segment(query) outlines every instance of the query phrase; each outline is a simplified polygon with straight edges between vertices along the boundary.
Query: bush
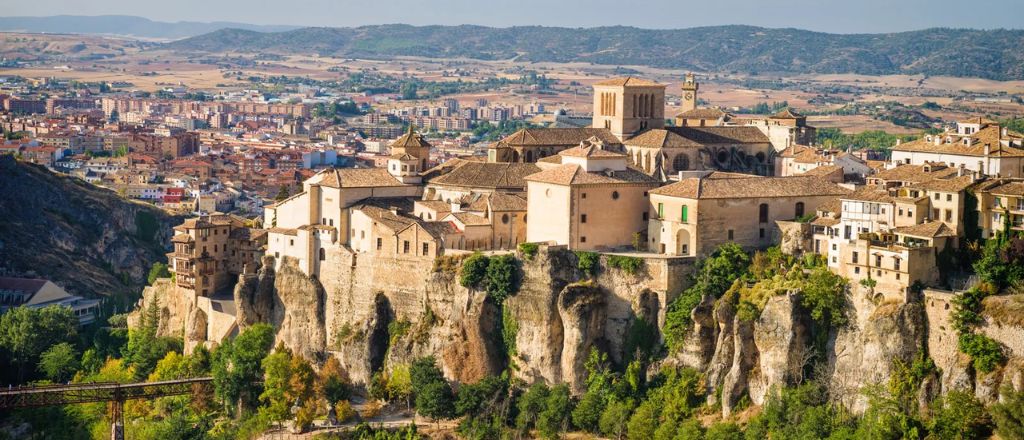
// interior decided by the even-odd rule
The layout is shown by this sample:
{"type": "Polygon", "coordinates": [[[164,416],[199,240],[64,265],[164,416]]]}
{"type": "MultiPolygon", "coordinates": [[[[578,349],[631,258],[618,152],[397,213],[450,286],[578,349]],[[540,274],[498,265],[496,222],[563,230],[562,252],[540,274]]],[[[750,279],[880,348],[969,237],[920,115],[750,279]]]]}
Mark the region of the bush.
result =
{"type": "Polygon", "coordinates": [[[961,439],[965,440],[989,438],[991,431],[991,420],[984,407],[972,394],[960,391],[951,391],[944,396],[936,400],[932,407],[932,418],[929,424],[931,437],[943,439],[961,439]]]}
{"type": "Polygon", "coordinates": [[[591,277],[595,275],[599,265],[599,254],[594,252],[580,251],[576,251],[575,254],[577,257],[577,268],[587,277],[591,277]]]}
{"type": "Polygon", "coordinates": [[[396,320],[389,322],[387,327],[389,338],[389,347],[393,347],[403,336],[407,334],[411,327],[410,321],[404,320],[396,320]]]}
{"type": "Polygon", "coordinates": [[[959,338],[958,343],[960,351],[968,355],[972,360],[973,365],[976,370],[984,373],[988,373],[994,370],[1005,361],[1005,356],[999,343],[993,339],[986,336],[972,333],[962,333],[959,338]]]}
{"type": "Polygon", "coordinates": [[[644,259],[637,257],[612,255],[607,258],[608,266],[619,269],[631,275],[636,275],[643,266],[644,264],[644,259]]]}
{"type": "Polygon", "coordinates": [[[519,328],[518,322],[507,307],[502,307],[502,326],[501,330],[502,340],[506,354],[510,360],[515,357],[517,350],[516,340],[519,328]]]}
{"type": "Polygon", "coordinates": [[[464,261],[461,269],[460,280],[460,285],[467,288],[477,288],[486,275],[489,262],[489,258],[481,253],[474,253],[464,261]]]}
{"type": "Polygon", "coordinates": [[[1003,401],[992,405],[990,409],[996,427],[995,432],[1001,437],[1005,439],[1009,439],[1024,438],[1024,391],[1014,391],[1011,387],[1007,387],[1003,393],[1003,401]]]}
{"type": "Polygon", "coordinates": [[[486,289],[488,296],[492,298],[496,304],[502,304],[504,300],[515,293],[517,289],[517,266],[515,257],[507,254],[491,258],[485,272],[487,283],[486,289]]]}
{"type": "Polygon", "coordinates": [[[532,259],[538,252],[539,246],[537,243],[527,243],[525,242],[518,245],[518,251],[522,254],[528,259],[532,259]]]}

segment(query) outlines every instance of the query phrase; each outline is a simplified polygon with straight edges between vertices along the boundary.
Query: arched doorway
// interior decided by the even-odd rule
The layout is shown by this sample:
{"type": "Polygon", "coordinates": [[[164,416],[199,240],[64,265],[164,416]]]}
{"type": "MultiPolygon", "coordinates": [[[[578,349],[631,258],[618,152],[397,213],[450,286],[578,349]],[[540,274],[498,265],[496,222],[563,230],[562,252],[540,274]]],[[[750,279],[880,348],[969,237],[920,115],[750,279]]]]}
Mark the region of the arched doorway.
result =
{"type": "Polygon", "coordinates": [[[684,229],[679,229],[676,234],[676,254],[681,256],[685,256],[690,255],[691,250],[690,247],[690,236],[688,230],[684,229]]]}

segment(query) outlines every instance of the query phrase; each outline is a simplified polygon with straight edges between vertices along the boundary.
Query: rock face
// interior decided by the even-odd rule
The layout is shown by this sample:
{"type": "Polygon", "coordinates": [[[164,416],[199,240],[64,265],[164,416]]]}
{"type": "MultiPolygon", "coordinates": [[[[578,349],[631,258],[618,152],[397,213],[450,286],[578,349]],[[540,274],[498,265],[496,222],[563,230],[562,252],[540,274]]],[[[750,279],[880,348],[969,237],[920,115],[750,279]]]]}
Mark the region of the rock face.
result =
{"type": "Polygon", "coordinates": [[[88,297],[121,294],[135,294],[145,285],[147,273],[155,262],[166,262],[166,253],[173,226],[181,222],[181,218],[171,216],[148,204],[125,200],[113,192],[48,170],[41,166],[17,161],[10,155],[0,155],[0,274],[16,276],[35,276],[50,279],[73,293],[88,297]]]}
{"type": "MultiPolygon", "coordinates": [[[[562,248],[542,246],[534,257],[518,256],[518,292],[497,305],[484,292],[459,286],[457,271],[419,259],[372,260],[340,248],[328,252],[318,278],[302,274],[294,260],[265,260],[259,274],[242,276],[234,291],[237,329],[268,321],[277,328],[277,341],[318,362],[331,355],[339,360],[356,383],[367,384],[376,371],[389,371],[422,356],[434,355],[448,379],[466,384],[500,372],[511,362],[515,377],[531,382],[567,383],[576,394],[584,391],[586,358],[594,347],[607,352],[614,363],[623,364],[630,327],[639,319],[664,326],[665,307],[684,286],[693,261],[650,258],[636,275],[610,267],[603,256],[594,275],[580,272],[577,255],[562,248]],[[518,329],[509,337],[514,347],[504,345],[502,327],[518,329]]],[[[692,367],[704,373],[708,401],[727,415],[746,397],[755,405],[763,404],[775,390],[799,384],[810,370],[828,376],[830,395],[857,413],[867,408],[862,386],[887,381],[895,359],[910,363],[926,350],[943,373],[926,379],[919,396],[921,402],[950,389],[972,390],[983,402],[994,402],[1002,385],[1024,387],[1024,360],[1013,350],[1008,365],[988,375],[976,375],[967,358],[957,352],[942,297],[927,293],[922,301],[875,303],[859,285],[848,291],[848,324],[832,334],[819,336],[797,290],[771,296],[756,319],[740,313],[728,302],[705,296],[691,314],[693,326],[681,352],[666,360],[666,364],[692,367]]],[[[162,309],[161,334],[186,336],[186,348],[230,334],[207,299],[190,297],[164,279],[147,289],[140,311],[150,301],[157,301],[162,309]]],[[[983,329],[998,340],[1023,333],[1002,321],[983,329]]],[[[1020,341],[1005,341],[1009,348],[1020,341]]]]}

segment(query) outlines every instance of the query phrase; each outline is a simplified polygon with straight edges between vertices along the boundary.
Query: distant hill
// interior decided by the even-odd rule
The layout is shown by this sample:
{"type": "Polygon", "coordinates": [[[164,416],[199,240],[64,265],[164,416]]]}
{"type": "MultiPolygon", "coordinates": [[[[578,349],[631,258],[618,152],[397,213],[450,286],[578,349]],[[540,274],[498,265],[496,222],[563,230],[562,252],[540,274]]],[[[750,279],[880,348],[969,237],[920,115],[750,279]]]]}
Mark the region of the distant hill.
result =
{"type": "Polygon", "coordinates": [[[146,282],[146,275],[154,262],[166,262],[167,244],[172,233],[171,227],[181,222],[183,218],[170,216],[150,205],[126,201],[111,191],[99,188],[77,179],[53,173],[41,166],[15,161],[11,155],[0,155],[0,273],[45,277],[64,286],[71,292],[88,296],[137,294],[146,282]]]}
{"type": "Polygon", "coordinates": [[[293,26],[269,26],[229,22],[159,22],[140,17],[115,15],[89,16],[60,15],[41,17],[0,17],[0,31],[17,31],[21,32],[48,33],[105,34],[160,39],[177,39],[199,35],[226,28],[243,29],[256,31],[275,32],[291,30],[299,27],[293,26]]]}
{"type": "Polygon", "coordinates": [[[478,26],[437,26],[379,25],[354,28],[305,28],[269,33],[240,29],[226,29],[169,43],[164,47],[186,51],[219,51],[271,52],[284,54],[305,53],[346,57],[381,58],[396,56],[415,56],[439,58],[462,57],[485,60],[513,59],[541,62],[588,62],[611,65],[638,65],[722,72],[726,71],[791,74],[816,73],[907,74],[943,75],[1007,80],[1024,78],[1024,30],[977,30],[940,28],[888,34],[832,34],[793,29],[772,29],[738,25],[669,30],[653,30],[628,27],[605,27],[578,29],[531,26],[527,27],[493,28],[478,26]]]}

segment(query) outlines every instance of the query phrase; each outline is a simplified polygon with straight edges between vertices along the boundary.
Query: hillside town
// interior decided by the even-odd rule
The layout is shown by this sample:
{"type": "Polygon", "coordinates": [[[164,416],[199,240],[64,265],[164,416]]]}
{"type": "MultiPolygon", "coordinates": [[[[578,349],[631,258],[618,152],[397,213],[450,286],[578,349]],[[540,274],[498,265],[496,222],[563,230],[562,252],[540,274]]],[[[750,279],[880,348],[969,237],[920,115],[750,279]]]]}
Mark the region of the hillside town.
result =
{"type": "MultiPolygon", "coordinates": [[[[967,290],[975,280],[948,269],[955,249],[1024,230],[1024,136],[987,118],[970,118],[892,146],[889,158],[871,150],[843,150],[818,143],[817,131],[798,110],[788,107],[762,117],[732,114],[719,108],[699,105],[699,81],[690,73],[682,81],[680,113],[666,114],[666,85],[633,76],[594,81],[591,115],[550,114],[546,125],[523,124],[492,142],[463,132],[476,117],[521,119],[544,108],[473,111],[450,99],[438,108],[370,112],[343,125],[312,115],[309,104],[256,103],[257,96],[213,102],[171,98],[86,97],[32,101],[6,95],[2,129],[7,135],[0,152],[186,219],[173,227],[166,267],[169,278],[153,278],[126,323],[144,327],[146,316],[160,316],[160,332],[184,330],[184,352],[217,348],[258,322],[275,322],[279,339],[299,356],[339,358],[353,381],[371,388],[387,362],[406,361],[410,353],[388,351],[381,355],[346,352],[355,325],[363,342],[402,337],[392,325],[435,321],[434,312],[456,317],[473,307],[473,285],[466,300],[452,296],[450,283],[434,275],[464,261],[566,251],[580,259],[603,258],[622,267],[647,267],[644,281],[609,293],[629,305],[608,309],[600,327],[615,363],[630,356],[622,340],[638,319],[664,328],[693,271],[731,246],[752,253],[777,248],[782,254],[817,262],[836,279],[867,292],[867,302],[908,307],[928,300],[927,319],[949,322],[953,290],[967,290]],[[441,127],[436,118],[466,118],[441,127]]],[[[95,321],[100,301],[83,299],[46,280],[0,276],[3,307],[68,305],[83,326],[95,321]]],[[[599,343],[569,325],[584,318],[567,316],[559,333],[561,353],[579,346],[575,359],[560,358],[561,373],[522,370],[519,377],[564,383],[578,395],[583,388],[581,352],[599,343]]],[[[924,342],[944,366],[953,358],[944,326],[924,342]]],[[[482,348],[455,356],[445,347],[445,374],[462,377],[452,364],[488,355],[482,348]]],[[[596,288],[592,279],[568,283],[564,289],[596,288]]],[[[533,369],[527,354],[511,354],[509,360],[533,369]]],[[[730,417],[736,402],[721,401],[722,417],[730,417]]],[[[453,336],[466,344],[478,344],[464,330],[453,336]]],[[[621,283],[616,274],[598,275],[601,283],[621,283]]],[[[746,391],[760,405],[767,395],[753,389],[746,391]]]]}

